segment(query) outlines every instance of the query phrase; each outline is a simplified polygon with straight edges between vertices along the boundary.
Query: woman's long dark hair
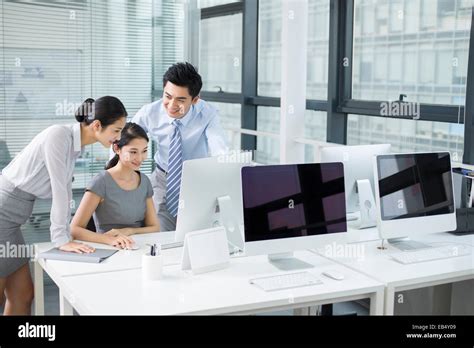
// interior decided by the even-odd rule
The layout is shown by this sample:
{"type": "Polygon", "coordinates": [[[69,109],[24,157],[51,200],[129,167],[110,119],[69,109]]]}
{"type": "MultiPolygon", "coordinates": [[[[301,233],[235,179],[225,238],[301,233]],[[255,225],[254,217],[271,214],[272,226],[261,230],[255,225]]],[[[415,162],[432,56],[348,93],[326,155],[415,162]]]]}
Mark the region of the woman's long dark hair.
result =
{"type": "MultiPolygon", "coordinates": [[[[114,143],[120,148],[129,144],[132,140],[140,138],[144,139],[149,143],[149,139],[143,128],[136,123],[128,122],[122,130],[120,140],[114,143]]],[[[119,160],[119,155],[117,154],[106,164],[105,169],[107,170],[114,167],[118,164],[119,160]]]]}
{"type": "Polygon", "coordinates": [[[122,102],[118,98],[111,96],[105,96],[96,100],[89,98],[84,101],[80,107],[76,110],[75,117],[77,121],[89,125],[96,120],[100,121],[102,127],[105,128],[120,119],[128,116],[127,112],[122,102]]]}

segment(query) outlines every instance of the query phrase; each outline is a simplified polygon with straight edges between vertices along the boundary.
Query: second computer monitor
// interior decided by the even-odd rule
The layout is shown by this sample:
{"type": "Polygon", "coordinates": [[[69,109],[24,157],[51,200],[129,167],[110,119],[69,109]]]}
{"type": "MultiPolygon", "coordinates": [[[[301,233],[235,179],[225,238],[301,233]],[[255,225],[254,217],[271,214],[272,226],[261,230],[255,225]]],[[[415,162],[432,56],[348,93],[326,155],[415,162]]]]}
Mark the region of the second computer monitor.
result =
{"type": "Polygon", "coordinates": [[[321,150],[321,162],[342,162],[344,165],[345,187],[347,212],[352,213],[360,210],[359,199],[357,192],[357,180],[368,179],[374,188],[373,171],[373,157],[377,155],[390,153],[391,144],[376,144],[374,145],[340,146],[334,147],[326,147],[321,150]]]}
{"type": "Polygon", "coordinates": [[[343,241],[347,231],[344,186],[344,175],[342,163],[320,163],[316,164],[275,165],[242,168],[242,186],[244,213],[245,247],[245,255],[268,254],[272,259],[272,254],[279,258],[274,254],[289,253],[294,251],[320,247],[325,245],[343,241]]]}
{"type": "Polygon", "coordinates": [[[226,155],[200,159],[188,160],[183,163],[179,205],[175,241],[180,242],[184,241],[185,233],[220,226],[226,227],[231,250],[243,249],[243,231],[241,231],[243,224],[241,182],[240,172],[242,167],[251,164],[251,153],[243,153],[236,156],[226,155]]]}
{"type": "Polygon", "coordinates": [[[378,211],[378,228],[382,239],[394,239],[439,232],[451,231],[456,229],[456,221],[452,177],[450,155],[447,151],[438,153],[422,153],[385,155],[377,156],[374,162],[374,173],[376,181],[375,189],[378,211]]]}

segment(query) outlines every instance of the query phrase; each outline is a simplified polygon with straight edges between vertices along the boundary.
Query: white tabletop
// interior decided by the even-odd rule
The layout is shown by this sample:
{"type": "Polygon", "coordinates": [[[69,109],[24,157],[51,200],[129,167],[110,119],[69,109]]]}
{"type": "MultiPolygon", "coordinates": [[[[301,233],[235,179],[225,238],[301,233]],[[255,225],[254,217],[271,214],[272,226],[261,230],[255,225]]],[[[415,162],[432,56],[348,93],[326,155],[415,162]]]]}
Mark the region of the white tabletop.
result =
{"type": "Polygon", "coordinates": [[[347,221],[348,232],[347,243],[357,243],[361,242],[372,241],[380,239],[378,230],[376,227],[360,229],[360,212],[351,214],[357,216],[359,220],[347,221]]]}
{"type": "MultiPolygon", "coordinates": [[[[372,277],[392,287],[400,287],[425,283],[434,283],[459,278],[459,280],[472,278],[474,274],[474,254],[446,259],[404,265],[391,258],[390,254],[401,251],[386,243],[387,250],[382,250],[378,248],[381,244],[380,240],[357,243],[351,243],[343,245],[334,245],[323,248],[317,250],[318,253],[347,266],[372,277]]],[[[434,246],[440,246],[458,244],[467,244],[472,247],[474,244],[474,235],[457,236],[447,233],[435,233],[418,238],[415,240],[434,246]]],[[[369,235],[374,230],[372,229],[368,231],[369,235]]]]}
{"type": "Polygon", "coordinates": [[[294,308],[316,302],[330,303],[368,297],[367,294],[383,294],[383,284],[358,272],[308,251],[302,251],[295,254],[298,258],[316,266],[307,270],[322,280],[324,284],[270,292],[266,292],[248,282],[252,278],[271,274],[275,275],[283,273],[268,262],[267,256],[244,257],[231,259],[229,267],[217,271],[197,275],[181,270],[179,265],[164,267],[164,278],[156,281],[147,281],[143,279],[140,269],[98,274],[81,275],[63,278],[62,287],[64,296],[80,314],[107,315],[155,315],[249,313],[257,311],[276,310],[290,307],[294,308]],[[345,280],[338,281],[322,276],[321,272],[330,269],[345,275],[345,280]]]}
{"type": "MultiPolygon", "coordinates": [[[[114,271],[141,268],[142,255],[150,251],[146,244],[158,243],[170,237],[175,232],[158,232],[160,233],[139,234],[131,236],[140,247],[138,250],[120,250],[112,256],[99,264],[52,260],[39,259],[40,264],[50,275],[63,277],[64,276],[109,272],[114,271]]],[[[164,259],[165,265],[169,265],[180,264],[181,262],[183,247],[169,249],[163,250],[164,259]]],[[[41,243],[36,245],[39,253],[50,249],[54,247],[52,243],[41,243]]],[[[111,246],[96,243],[84,242],[96,248],[107,249],[118,249],[111,246]]]]}

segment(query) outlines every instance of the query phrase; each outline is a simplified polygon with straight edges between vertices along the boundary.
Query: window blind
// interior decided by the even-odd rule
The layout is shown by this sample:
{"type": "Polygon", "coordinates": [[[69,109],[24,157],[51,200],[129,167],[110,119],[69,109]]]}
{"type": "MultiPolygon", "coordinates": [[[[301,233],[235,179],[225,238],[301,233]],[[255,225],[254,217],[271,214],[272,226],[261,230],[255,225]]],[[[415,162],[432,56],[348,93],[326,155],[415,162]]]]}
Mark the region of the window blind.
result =
{"type": "MultiPolygon", "coordinates": [[[[173,0],[54,0],[0,0],[0,171],[41,131],[51,125],[75,123],[74,112],[83,100],[89,97],[96,98],[106,95],[116,96],[123,102],[131,119],[141,106],[152,101],[153,69],[164,71],[164,65],[170,65],[181,51],[177,46],[183,43],[175,37],[182,37],[182,33],[177,29],[175,13],[183,7],[173,0]],[[154,12],[159,8],[165,17],[166,26],[160,29],[153,25],[154,12]],[[154,60],[154,52],[171,52],[166,59],[154,60]]],[[[85,187],[94,175],[104,168],[110,152],[99,144],[87,147],[76,165],[73,187],[76,209],[79,204],[85,187]]],[[[30,223],[23,227],[27,242],[48,241],[50,201],[37,201],[30,223]]],[[[153,167],[152,150],[142,167],[142,171],[149,174],[153,167]]]]}

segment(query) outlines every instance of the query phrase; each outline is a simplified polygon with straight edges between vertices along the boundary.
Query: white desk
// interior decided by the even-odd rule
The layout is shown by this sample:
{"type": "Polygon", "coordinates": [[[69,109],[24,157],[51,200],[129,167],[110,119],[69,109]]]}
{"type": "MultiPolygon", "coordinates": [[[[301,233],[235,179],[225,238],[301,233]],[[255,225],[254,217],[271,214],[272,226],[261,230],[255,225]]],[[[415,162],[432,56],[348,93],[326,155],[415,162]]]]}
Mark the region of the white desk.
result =
{"type": "Polygon", "coordinates": [[[323,284],[278,291],[266,292],[249,283],[249,279],[257,276],[282,272],[269,263],[266,256],[232,258],[228,268],[204,274],[196,275],[181,270],[179,265],[165,267],[163,279],[156,281],[143,281],[140,269],[63,277],[60,284],[63,301],[62,314],[72,314],[72,307],[81,315],[171,315],[198,314],[245,314],[315,306],[323,304],[370,298],[370,311],[371,315],[383,313],[383,284],[349,268],[308,251],[302,251],[294,254],[300,259],[316,266],[308,271],[315,273],[323,282],[323,284]],[[332,269],[344,274],[346,279],[340,281],[333,280],[321,275],[321,271],[332,269]]]}
{"type": "MultiPolygon", "coordinates": [[[[97,264],[38,259],[34,261],[35,312],[36,315],[44,315],[44,293],[43,270],[47,273],[58,286],[61,292],[62,278],[71,276],[112,272],[130,269],[137,269],[141,268],[141,262],[142,254],[148,252],[147,244],[159,242],[168,237],[175,232],[162,232],[158,233],[142,234],[131,236],[141,248],[138,250],[119,250],[116,254],[101,263],[97,264]]],[[[182,248],[176,248],[163,250],[163,254],[165,258],[165,265],[181,264],[182,248]]],[[[36,245],[38,253],[54,248],[52,243],[41,243],[36,245]]],[[[84,242],[96,248],[109,249],[117,249],[103,244],[84,242]]],[[[60,308],[64,304],[60,302],[60,308]]],[[[60,293],[60,300],[63,298],[60,293]]]]}
{"type": "MultiPolygon", "coordinates": [[[[384,314],[393,316],[394,310],[395,292],[457,282],[474,278],[474,254],[465,256],[406,265],[401,264],[390,258],[389,254],[400,251],[389,245],[387,251],[376,248],[381,245],[381,241],[377,240],[336,246],[336,250],[329,248],[317,250],[317,253],[367,275],[385,284],[385,303],[384,314]]],[[[424,236],[415,240],[436,246],[441,246],[451,244],[467,244],[474,245],[474,235],[457,236],[447,233],[437,233],[424,236]]],[[[372,236],[375,229],[369,229],[366,236],[372,236]]],[[[364,234],[363,230],[357,233],[364,234]]]]}

